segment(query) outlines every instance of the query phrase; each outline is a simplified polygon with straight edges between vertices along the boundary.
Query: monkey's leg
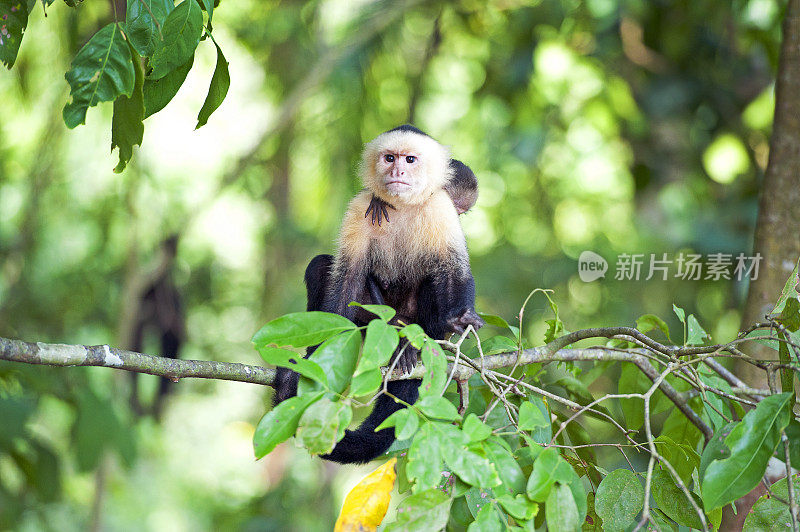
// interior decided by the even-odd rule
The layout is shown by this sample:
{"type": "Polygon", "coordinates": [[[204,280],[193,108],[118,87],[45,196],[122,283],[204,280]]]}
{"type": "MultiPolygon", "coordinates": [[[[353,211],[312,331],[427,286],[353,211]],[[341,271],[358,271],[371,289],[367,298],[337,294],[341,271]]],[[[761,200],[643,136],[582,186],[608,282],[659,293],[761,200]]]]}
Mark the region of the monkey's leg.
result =
{"type": "MultiPolygon", "coordinates": [[[[334,258],[330,255],[318,255],[312,259],[306,269],[305,276],[305,282],[307,290],[307,311],[314,311],[321,310],[326,293],[334,258]]],[[[299,374],[286,367],[277,367],[275,377],[273,403],[276,405],[281,402],[296,395],[299,378],[299,374]]],[[[306,357],[310,356],[316,346],[307,349],[306,357]]]]}
{"type": "Polygon", "coordinates": [[[324,254],[316,256],[312,259],[306,269],[304,279],[307,290],[307,311],[317,311],[322,309],[323,300],[327,290],[330,273],[335,258],[331,255],[324,254]]]}
{"type": "MultiPolygon", "coordinates": [[[[306,270],[304,278],[307,289],[307,311],[329,311],[344,302],[356,301],[367,303],[365,295],[368,293],[374,304],[385,304],[378,285],[373,276],[364,274],[352,275],[348,271],[341,275],[346,281],[341,282],[342,289],[332,294],[329,290],[329,285],[336,282],[333,278],[334,259],[333,255],[318,255],[311,260],[306,270]],[[360,289],[356,288],[359,278],[363,279],[360,289]]],[[[273,402],[276,406],[280,402],[296,395],[300,375],[289,368],[279,367],[276,371],[273,402]]],[[[360,316],[356,317],[358,308],[345,306],[340,314],[360,324],[360,316]]],[[[306,352],[305,359],[312,355],[318,346],[309,346],[306,352]]]]}

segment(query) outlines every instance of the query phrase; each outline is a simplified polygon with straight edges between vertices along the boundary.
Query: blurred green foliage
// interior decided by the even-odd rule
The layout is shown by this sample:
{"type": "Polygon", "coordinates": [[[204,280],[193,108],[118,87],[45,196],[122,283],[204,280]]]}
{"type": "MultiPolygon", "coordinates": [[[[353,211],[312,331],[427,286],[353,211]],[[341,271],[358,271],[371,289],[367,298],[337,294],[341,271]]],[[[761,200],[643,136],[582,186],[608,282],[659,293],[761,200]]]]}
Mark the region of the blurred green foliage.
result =
{"type": "MultiPolygon", "coordinates": [[[[241,0],[215,9],[214,35],[230,61],[231,88],[226,100],[201,131],[192,132],[217,58],[213,44],[203,41],[185,85],[166,109],[145,121],[144,143],[123,175],[112,174],[115,158],[109,154],[111,105],[91,109],[85,125],[68,132],[60,117],[69,89],[62,76],[85,39],[114,17],[110,4],[98,2],[33,10],[15,67],[0,75],[0,333],[34,341],[119,344],[130,280],[153,265],[162,241],[174,233],[180,236],[174,278],[184,301],[188,334],[181,357],[260,362],[248,339],[268,318],[305,308],[302,271],[313,254],[331,252],[345,204],[359,188],[357,162],[362,143],[399,123],[412,122],[449,146],[478,176],[481,196],[475,208],[462,217],[477,285],[479,310],[512,318],[531,288],[553,288],[566,328],[630,324],[643,312],[669,317],[673,301],[696,315],[718,342],[736,332],[747,285],[733,281],[615,281],[614,258],[621,253],[749,253],[760,179],[766,164],[783,2],[775,0],[667,2],[588,0],[417,2],[282,1],[241,0]],[[604,280],[584,284],[577,276],[577,259],[583,249],[598,252],[612,265],[604,280]]],[[[282,530],[329,529],[346,489],[360,474],[352,468],[334,468],[289,447],[254,464],[250,436],[270,392],[251,385],[185,381],[176,387],[160,423],[133,415],[128,400],[132,379],[108,370],[56,369],[0,363],[0,530],[79,530],[97,524],[108,530],[205,529],[282,530]]],[[[531,342],[540,343],[546,330],[546,302],[535,299],[526,312],[523,331],[531,342]]],[[[149,399],[158,387],[155,379],[139,378],[139,390],[149,399]]],[[[157,353],[157,338],[148,338],[143,348],[157,353]]],[[[610,375],[597,385],[615,386],[610,375]]]]}

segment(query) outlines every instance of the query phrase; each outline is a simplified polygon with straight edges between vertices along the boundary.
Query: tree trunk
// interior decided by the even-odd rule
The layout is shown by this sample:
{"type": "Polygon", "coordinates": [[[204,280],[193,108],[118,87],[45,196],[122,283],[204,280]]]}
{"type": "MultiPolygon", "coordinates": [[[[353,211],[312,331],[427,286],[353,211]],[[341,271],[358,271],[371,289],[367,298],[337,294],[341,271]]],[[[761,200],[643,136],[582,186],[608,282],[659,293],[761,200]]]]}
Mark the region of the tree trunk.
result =
{"type": "MultiPolygon", "coordinates": [[[[757,279],[751,282],[743,317],[742,328],[763,320],[764,315],[770,311],[800,255],[800,0],[789,0],[786,10],[775,92],[775,110],[768,165],[762,186],[754,242],[754,254],[759,253],[762,258],[757,279]]],[[[753,505],[764,492],[763,484],[736,502],[737,514],[733,514],[728,506],[724,509],[721,530],[741,530],[745,519],[753,505]]],[[[764,387],[764,375],[755,373],[749,364],[738,363],[737,374],[751,386],[764,387]]],[[[748,352],[758,358],[778,358],[775,351],[753,342],[748,347],[748,352]]]]}
{"type": "MultiPolygon", "coordinates": [[[[783,26],[783,36],[775,92],[775,112],[768,164],[762,187],[754,243],[754,255],[759,252],[762,259],[757,280],[751,282],[743,318],[743,328],[763,319],[764,314],[770,311],[800,255],[800,0],[789,0],[783,26]]],[[[752,381],[752,367],[742,368],[740,374],[749,384],[757,386],[764,384],[752,381]]],[[[775,352],[759,346],[753,355],[776,358],[775,352]]]]}

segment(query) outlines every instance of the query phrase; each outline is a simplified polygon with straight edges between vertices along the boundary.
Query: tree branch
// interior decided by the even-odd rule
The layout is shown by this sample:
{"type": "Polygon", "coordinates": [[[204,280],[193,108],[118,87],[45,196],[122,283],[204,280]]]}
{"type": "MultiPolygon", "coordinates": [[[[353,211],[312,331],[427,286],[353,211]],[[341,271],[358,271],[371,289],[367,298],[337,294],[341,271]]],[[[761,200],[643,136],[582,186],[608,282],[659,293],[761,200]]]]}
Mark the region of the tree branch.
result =
{"type": "MultiPolygon", "coordinates": [[[[713,431],[688,404],[688,395],[679,393],[663,376],[687,364],[676,357],[690,355],[696,356],[724,377],[731,384],[742,385],[741,381],[710,358],[727,351],[733,356],[738,352],[732,344],[696,347],[680,347],[663,345],[630,327],[607,327],[579,330],[556,339],[543,346],[471,359],[457,356],[447,369],[451,379],[457,382],[465,382],[473,375],[501,368],[538,363],[576,361],[612,361],[632,363],[649,378],[702,433],[707,440],[712,437],[713,431]],[[600,346],[581,348],[568,348],[572,343],[591,338],[622,338],[642,346],[638,349],[622,349],[600,346]],[[652,362],[669,363],[666,371],[659,371],[652,362]]],[[[0,360],[59,366],[99,366],[155,375],[177,380],[183,378],[201,378],[227,380],[273,386],[275,371],[261,366],[209,361],[171,359],[114,348],[107,345],[91,346],[37,343],[0,338],[0,360]]],[[[411,372],[404,375],[392,368],[382,368],[387,381],[424,378],[425,368],[420,364],[411,372]]],[[[442,341],[443,346],[460,354],[460,345],[442,341]]],[[[744,388],[744,392],[759,399],[752,389],[744,388]]]]}
{"type": "Polygon", "coordinates": [[[103,345],[94,346],[38,343],[32,343],[4,338],[0,338],[0,360],[34,364],[57,366],[88,366],[105,367],[160,376],[176,381],[182,378],[199,378],[225,380],[272,386],[275,371],[264,367],[235,363],[195,360],[178,360],[144,354],[103,345]]]}

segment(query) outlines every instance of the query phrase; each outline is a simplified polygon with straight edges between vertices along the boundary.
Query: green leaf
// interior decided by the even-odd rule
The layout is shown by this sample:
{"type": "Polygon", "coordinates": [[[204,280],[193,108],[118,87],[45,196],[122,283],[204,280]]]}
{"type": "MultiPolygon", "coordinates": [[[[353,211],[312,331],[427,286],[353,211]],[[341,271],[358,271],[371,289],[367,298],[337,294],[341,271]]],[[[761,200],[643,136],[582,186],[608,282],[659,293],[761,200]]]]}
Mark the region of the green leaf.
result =
{"type": "MultiPolygon", "coordinates": [[[[531,431],[531,435],[534,442],[541,444],[548,444],[552,438],[552,426],[550,422],[547,422],[545,426],[539,426],[531,431]]],[[[527,401],[537,408],[545,420],[550,420],[550,414],[547,406],[541,398],[534,396],[529,396],[527,401]]],[[[496,409],[492,412],[498,412],[498,414],[507,417],[504,409],[496,409]]],[[[505,422],[501,425],[496,424],[490,419],[486,421],[493,426],[504,426],[505,422]]]]}
{"type": "Polygon", "coordinates": [[[669,331],[667,324],[659,317],[653,314],[646,314],[639,317],[636,321],[636,329],[644,333],[654,329],[660,329],[670,342],[669,331]]]}
{"type": "Polygon", "coordinates": [[[113,151],[115,147],[119,147],[119,162],[114,169],[114,173],[122,173],[132,156],[134,144],[141,146],[143,136],[144,126],[142,122],[144,118],[143,85],[144,73],[141,60],[133,47],[129,43],[132,62],[134,66],[135,78],[134,89],[130,97],[124,95],[120,96],[115,100],[113,105],[111,150],[113,151]]]}
{"type": "Polygon", "coordinates": [[[734,428],[724,442],[731,451],[731,456],[725,459],[713,461],[708,465],[701,483],[703,501],[706,512],[725,505],[741,497],[757,486],[766,469],[768,462],[780,440],[781,432],[789,423],[793,398],[791,392],[769,396],[762,400],[755,409],[745,415],[744,419],[734,428]]]}
{"type": "Polygon", "coordinates": [[[412,409],[404,408],[393,413],[380,424],[375,430],[376,432],[384,428],[395,427],[395,436],[397,440],[405,440],[410,438],[417,432],[419,425],[419,417],[412,409]]]}
{"type": "Polygon", "coordinates": [[[410,495],[398,505],[397,520],[386,527],[386,532],[425,532],[444,529],[449,518],[452,499],[442,491],[435,489],[431,489],[410,495]]]}
{"type": "Polygon", "coordinates": [[[502,483],[501,487],[497,488],[501,493],[504,492],[510,495],[525,493],[527,480],[518,462],[512,455],[509,450],[502,445],[503,440],[495,436],[483,442],[483,448],[488,458],[495,468],[502,483]]]}
{"type": "Polygon", "coordinates": [[[186,78],[193,64],[194,56],[191,56],[187,62],[180,67],[173,70],[160,79],[155,80],[147,78],[144,83],[143,90],[145,113],[144,118],[148,117],[164,108],[172,99],[176,95],[186,78]]]}
{"type": "Polygon", "coordinates": [[[167,17],[162,28],[163,40],[157,42],[150,63],[152,69],[148,77],[155,79],[162,78],[171,71],[185,64],[194,53],[199,42],[202,30],[202,13],[196,0],[184,0],[171,11],[167,17]]]}
{"type": "Polygon", "coordinates": [[[786,428],[785,433],[789,441],[790,453],[790,464],[796,469],[800,469],[800,423],[794,419],[792,419],[786,428]]]}
{"type": "Polygon", "coordinates": [[[408,451],[408,462],[406,468],[406,474],[409,480],[416,482],[412,488],[416,491],[437,487],[442,473],[442,458],[440,445],[431,423],[427,422],[421,426],[408,451]]]}
{"type": "MultiPolygon", "coordinates": [[[[745,520],[742,532],[782,532],[791,529],[791,516],[789,507],[784,501],[789,501],[788,486],[785,477],[772,484],[770,489],[771,493],[763,495],[755,504],[745,520]]],[[[800,475],[792,476],[795,498],[800,491],[800,475]]]]}
{"type": "Polygon", "coordinates": [[[473,518],[477,517],[478,514],[485,505],[490,505],[494,495],[492,489],[485,489],[474,487],[472,487],[464,493],[464,497],[469,511],[473,518]]]}
{"type": "Polygon", "coordinates": [[[454,426],[446,423],[435,423],[433,427],[434,433],[441,447],[444,459],[447,464],[459,478],[468,484],[476,486],[487,487],[499,486],[501,482],[494,467],[488,459],[469,448],[464,448],[469,439],[454,426]]]}
{"type": "Polygon", "coordinates": [[[399,343],[399,337],[397,329],[380,320],[371,320],[367,327],[362,356],[358,366],[359,371],[366,369],[379,368],[387,364],[399,343]]]}
{"type": "Polygon", "coordinates": [[[322,384],[323,386],[328,387],[327,376],[318,364],[305,358],[301,355],[297,353],[283,349],[266,346],[258,348],[258,352],[266,363],[291,369],[304,376],[322,384]]]}
{"type": "Polygon", "coordinates": [[[422,348],[426,340],[427,336],[422,328],[417,324],[410,324],[403,327],[400,331],[400,336],[406,338],[415,348],[420,349],[422,348]]]}
{"type": "Polygon", "coordinates": [[[501,522],[500,518],[493,504],[485,504],[478,513],[474,522],[469,525],[467,532],[502,532],[506,529],[501,522]]]}
{"type": "Polygon", "coordinates": [[[519,327],[513,326],[509,324],[506,320],[499,316],[493,315],[492,314],[478,313],[480,317],[484,320],[486,324],[498,327],[507,329],[512,332],[515,338],[519,339],[520,333],[519,327]]]}
{"type": "Polygon", "coordinates": [[[389,306],[385,305],[363,304],[355,302],[351,302],[348,306],[357,306],[363,308],[379,317],[379,318],[385,322],[389,322],[393,318],[396,313],[395,309],[389,306]]]}
{"type": "MultiPolygon", "coordinates": [[[[661,435],[666,436],[670,438],[677,443],[682,444],[687,444],[695,448],[703,436],[700,431],[679,409],[675,408],[669,414],[662,427],[661,435]]],[[[699,398],[695,398],[690,402],[698,403],[699,398]]]]}
{"type": "Polygon", "coordinates": [[[461,480],[468,484],[475,486],[493,487],[502,484],[493,465],[488,459],[470,450],[468,450],[446,446],[446,456],[445,461],[453,470],[461,480]],[[447,450],[452,451],[457,450],[455,453],[448,453],[447,450]]]}
{"type": "Polygon", "coordinates": [[[800,259],[798,259],[791,274],[788,278],[783,288],[773,311],[774,312],[781,312],[785,306],[785,305],[789,298],[797,299],[798,295],[796,288],[800,283],[800,259]]]}
{"type": "Polygon", "coordinates": [[[421,351],[421,355],[425,370],[422,382],[419,389],[419,394],[421,398],[428,396],[439,396],[444,392],[444,388],[447,380],[447,361],[444,353],[441,347],[434,340],[426,339],[421,351]]]}
{"type": "Polygon", "coordinates": [[[344,436],[344,432],[352,418],[352,410],[349,404],[342,402],[332,401],[325,396],[305,409],[300,419],[297,430],[297,437],[311,454],[324,454],[330,452],[338,440],[344,436]]]}
{"type": "Polygon", "coordinates": [[[698,470],[699,478],[702,479],[708,466],[714,461],[730,457],[731,452],[725,443],[726,438],[740,422],[732,422],[716,431],[703,450],[700,463],[698,470]]]}
{"type": "Polygon", "coordinates": [[[157,45],[161,40],[161,31],[169,13],[175,8],[173,0],[128,0],[126,14],[126,34],[130,43],[141,56],[151,56],[154,52],[157,45]]]}
{"type": "Polygon", "coordinates": [[[64,106],[63,119],[68,128],[73,128],[84,123],[87,109],[103,101],[112,101],[121,95],[131,96],[134,90],[135,72],[129,47],[118,25],[110,23],[94,34],[74,58],[71,64],[71,69],[64,75],[71,88],[72,101],[64,106]]]}
{"type": "Polygon", "coordinates": [[[535,501],[543,502],[547,499],[552,487],[556,481],[566,485],[572,478],[572,468],[560,455],[557,449],[552,447],[548,447],[542,451],[534,463],[533,471],[527,482],[526,491],[529,498],[535,501]]]}
{"type": "MultiPolygon", "coordinates": [[[[55,502],[61,495],[61,482],[60,459],[50,448],[42,443],[35,437],[27,437],[24,446],[12,446],[8,451],[8,456],[16,463],[17,467],[25,477],[23,482],[26,488],[31,487],[35,489],[38,496],[43,502],[55,502]]],[[[4,518],[9,515],[4,511],[4,518]]]]}
{"type": "Polygon", "coordinates": [[[353,330],[357,327],[349,320],[340,315],[323,312],[314,311],[287,314],[269,322],[260,329],[251,340],[257,348],[265,345],[304,347],[318,344],[344,331],[353,330]]]}
{"type": "Polygon", "coordinates": [[[319,392],[311,395],[295,396],[280,403],[262,417],[257,426],[253,438],[255,457],[259,459],[270,453],[277,445],[295,434],[300,418],[308,406],[322,397],[323,393],[319,392]]]}
{"type": "Polygon", "coordinates": [[[518,427],[522,430],[532,430],[541,427],[545,427],[550,425],[550,422],[545,418],[545,414],[535,405],[528,401],[524,401],[520,406],[519,414],[518,427]]]}
{"type": "MultiPolygon", "coordinates": [[[[668,518],[664,512],[657,508],[651,508],[651,518],[655,524],[657,524],[661,531],[668,531],[679,532],[679,526],[677,525],[668,518]]],[[[585,527],[583,531],[587,530],[585,527]]],[[[601,528],[597,530],[603,530],[601,528]]],[[[713,529],[717,531],[717,528],[713,529]]]]}
{"type": "Polygon", "coordinates": [[[219,46],[215,44],[217,51],[217,60],[215,70],[210,83],[209,92],[198,116],[198,122],[195,129],[199,128],[206,124],[210,116],[222,103],[228,91],[230,84],[230,77],[228,69],[228,64],[219,46]]]}
{"type": "Polygon", "coordinates": [[[667,436],[662,435],[654,440],[659,454],[673,466],[686,485],[689,485],[692,478],[692,473],[700,464],[700,457],[696,451],[690,446],[686,444],[679,444],[675,442],[667,436]]]}
{"type": "Polygon", "coordinates": [[[203,3],[201,7],[208,13],[209,21],[209,25],[213,17],[214,1],[215,0],[203,0],[203,3]]]}
{"type": "MultiPolygon", "coordinates": [[[[634,364],[623,364],[617,385],[619,394],[642,393],[647,391],[649,380],[634,364]]],[[[644,420],[644,403],[642,399],[638,398],[624,398],[619,400],[625,420],[626,426],[629,430],[637,430],[642,427],[644,420]]]]}
{"type": "Polygon", "coordinates": [[[498,502],[503,508],[506,511],[516,519],[529,520],[533,518],[538,512],[538,504],[530,500],[524,495],[519,495],[513,496],[506,494],[497,498],[498,502]]]}
{"type": "Polygon", "coordinates": [[[603,479],[596,492],[595,507],[597,514],[602,518],[605,530],[609,531],[626,530],[634,521],[638,513],[642,510],[644,503],[644,489],[636,474],[627,469],[616,469],[603,479]]]}
{"type": "Polygon", "coordinates": [[[12,394],[8,395],[4,393],[0,397],[0,417],[3,421],[3,429],[0,433],[0,448],[10,448],[13,440],[18,437],[24,437],[26,430],[26,423],[36,410],[37,404],[33,397],[29,395],[16,396],[12,394]]]}
{"type": "Polygon", "coordinates": [[[28,6],[26,1],[18,0],[0,0],[0,20],[2,20],[2,28],[6,31],[0,34],[0,60],[9,70],[14,65],[18,53],[22,38],[26,28],[28,19],[28,6]]]}
{"type": "Polygon", "coordinates": [[[568,333],[567,332],[562,321],[556,318],[544,320],[548,327],[544,336],[544,343],[548,343],[568,333]]]}
{"type": "Polygon", "coordinates": [[[578,530],[581,525],[581,521],[573,495],[569,487],[563,484],[557,484],[550,492],[547,498],[545,506],[545,516],[549,532],[573,532],[578,530]]]}
{"type": "Polygon", "coordinates": [[[111,443],[109,437],[117,432],[119,424],[111,404],[107,401],[103,401],[92,389],[80,391],[77,395],[77,414],[73,429],[74,446],[76,453],[76,461],[79,471],[85,472],[95,469],[99,464],[105,450],[109,448],[111,443]]]}
{"type": "Polygon", "coordinates": [[[597,515],[594,504],[595,498],[595,494],[591,491],[587,497],[587,513],[582,528],[582,532],[603,532],[602,519],[597,515]]]}
{"type": "Polygon", "coordinates": [[[482,441],[490,437],[492,433],[492,429],[481,421],[473,412],[465,418],[462,429],[465,434],[469,437],[471,442],[477,442],[482,441]]]}
{"type": "Polygon", "coordinates": [[[377,369],[371,369],[354,375],[351,381],[351,387],[349,395],[356,397],[373,394],[381,387],[383,380],[381,371],[377,369]]]}
{"type": "Polygon", "coordinates": [[[687,345],[700,345],[706,342],[705,341],[710,339],[710,335],[701,327],[698,321],[693,314],[690,314],[687,320],[687,326],[688,334],[686,342],[687,345]]]}
{"type": "MultiPolygon", "coordinates": [[[[788,365],[792,365],[792,358],[789,352],[789,348],[785,341],[791,341],[783,331],[778,331],[777,334],[779,338],[784,341],[779,342],[778,350],[779,352],[779,360],[781,364],[788,365]]],[[[791,369],[785,368],[781,368],[780,372],[781,388],[782,392],[789,392],[794,390],[794,373],[791,369]]]]}
{"type": "Polygon", "coordinates": [[[587,493],[580,478],[574,468],[570,467],[570,473],[571,479],[566,483],[571,492],[577,509],[579,522],[584,522],[588,510],[587,497],[587,493]]]}
{"type": "MultiPolygon", "coordinates": [[[[703,407],[706,414],[710,419],[714,429],[717,430],[728,423],[723,416],[730,418],[730,409],[726,400],[721,396],[709,391],[705,391],[705,397],[706,401],[703,402],[703,407]]],[[[707,368],[703,367],[699,372],[700,380],[707,386],[733,394],[730,386],[726,381],[707,368]]]]}
{"type": "Polygon", "coordinates": [[[440,396],[434,396],[428,395],[416,402],[414,406],[420,410],[429,418],[440,419],[450,421],[461,419],[455,406],[448,400],[440,396]]]}
{"type": "Polygon", "coordinates": [[[788,298],[778,320],[790,331],[795,332],[800,328],[800,300],[793,298],[788,298]]]}
{"type": "Polygon", "coordinates": [[[320,366],[326,375],[331,390],[336,393],[342,393],[347,387],[355,369],[361,342],[361,333],[356,329],[338,334],[322,343],[309,358],[320,366]]]}
{"type": "Polygon", "coordinates": [[[399,343],[399,338],[397,330],[383,321],[377,319],[371,321],[367,328],[362,355],[353,378],[351,389],[351,394],[356,396],[374,393],[381,386],[382,376],[379,368],[387,364],[399,343]]]}
{"type": "Polygon", "coordinates": [[[685,312],[682,308],[678,307],[674,304],[673,305],[673,310],[676,315],[682,323],[686,324],[685,316],[685,312]]]}
{"type": "Polygon", "coordinates": [[[481,342],[481,348],[485,356],[487,356],[501,353],[516,352],[518,349],[518,345],[516,341],[506,336],[501,336],[497,335],[489,338],[481,342]]]}
{"type": "MultiPolygon", "coordinates": [[[[680,525],[699,530],[703,529],[702,521],[687,497],[667,471],[658,468],[653,471],[652,484],[652,495],[659,508],[670,518],[680,525]]],[[[698,507],[703,508],[702,502],[696,494],[691,493],[698,507]]]]}

